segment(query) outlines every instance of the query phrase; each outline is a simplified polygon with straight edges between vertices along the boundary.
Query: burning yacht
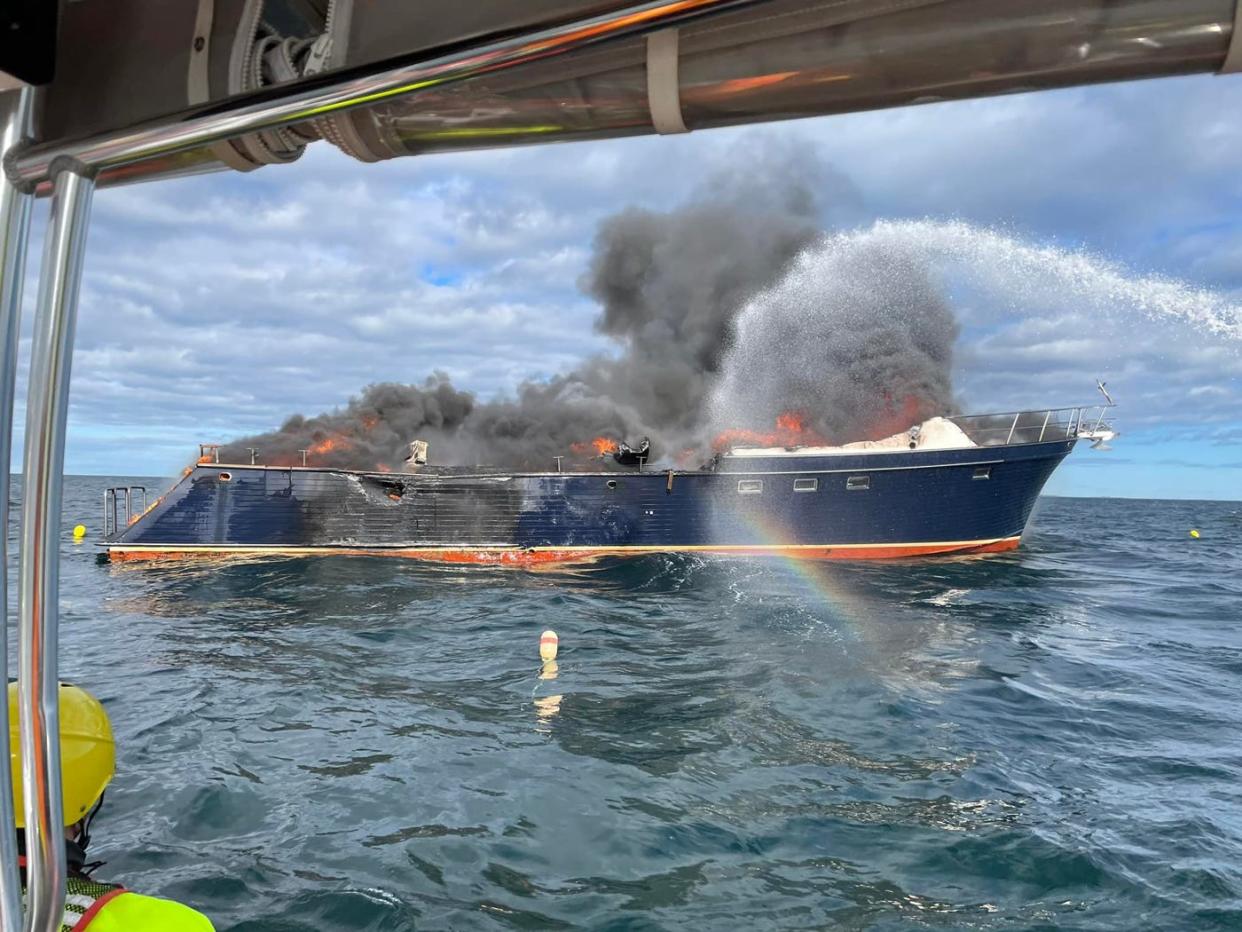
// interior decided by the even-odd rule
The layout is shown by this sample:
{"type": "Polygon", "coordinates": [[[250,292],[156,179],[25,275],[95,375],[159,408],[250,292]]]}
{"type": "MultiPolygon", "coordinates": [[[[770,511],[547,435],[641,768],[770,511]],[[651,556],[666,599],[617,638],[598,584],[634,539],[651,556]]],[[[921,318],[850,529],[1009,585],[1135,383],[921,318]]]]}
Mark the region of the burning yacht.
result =
{"type": "Polygon", "coordinates": [[[1116,436],[1102,406],[935,418],[885,439],[835,446],[766,446],[735,443],[700,469],[655,468],[639,451],[651,452],[649,446],[599,451],[633,467],[625,472],[573,471],[518,472],[484,468],[426,465],[427,446],[415,441],[404,473],[218,462],[210,449],[165,495],[140,514],[129,514],[129,489],[110,489],[105,500],[105,547],[112,560],[180,558],[206,554],[378,554],[447,562],[520,565],[565,563],[656,552],[689,552],[829,559],[891,558],[933,554],[998,552],[1016,548],[1044,482],[1080,439],[1101,443],[1116,436]]]}

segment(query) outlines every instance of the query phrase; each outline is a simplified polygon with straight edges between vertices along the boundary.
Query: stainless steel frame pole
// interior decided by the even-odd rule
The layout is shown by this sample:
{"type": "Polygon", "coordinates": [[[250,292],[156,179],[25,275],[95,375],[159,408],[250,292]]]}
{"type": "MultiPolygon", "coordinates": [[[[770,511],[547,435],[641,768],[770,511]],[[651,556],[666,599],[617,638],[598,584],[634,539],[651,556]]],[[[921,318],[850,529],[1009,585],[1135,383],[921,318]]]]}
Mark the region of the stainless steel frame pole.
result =
{"type": "MultiPolygon", "coordinates": [[[[20,324],[22,291],[33,194],[16,188],[7,177],[0,179],[0,623],[0,680],[8,681],[8,543],[12,432],[20,324]]],[[[21,882],[18,868],[11,773],[8,765],[0,765],[0,931],[17,932],[22,924],[21,882]]],[[[30,87],[0,95],[0,155],[10,151],[30,137],[34,92],[30,87]]],[[[0,705],[0,727],[7,745],[10,728],[7,697],[0,705]]]]}
{"type": "Polygon", "coordinates": [[[79,294],[94,180],[67,166],[53,171],[54,191],[41,271],[26,418],[22,544],[20,569],[19,682],[27,856],[27,932],[54,932],[60,928],[64,905],[66,874],[59,738],[58,637],[59,557],[64,451],[71,363],[79,294]]]}

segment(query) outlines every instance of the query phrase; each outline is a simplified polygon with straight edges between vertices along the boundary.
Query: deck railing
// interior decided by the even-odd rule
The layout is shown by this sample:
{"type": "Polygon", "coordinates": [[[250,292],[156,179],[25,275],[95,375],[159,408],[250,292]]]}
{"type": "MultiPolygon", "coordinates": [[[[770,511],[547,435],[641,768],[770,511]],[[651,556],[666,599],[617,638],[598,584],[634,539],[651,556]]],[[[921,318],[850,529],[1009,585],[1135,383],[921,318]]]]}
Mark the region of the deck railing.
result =
{"type": "Polygon", "coordinates": [[[972,441],[980,446],[993,446],[1041,442],[1059,439],[1067,439],[1113,429],[1109,414],[1112,405],[1098,404],[1069,407],[955,416],[946,418],[963,430],[972,441]]]}
{"type": "Polygon", "coordinates": [[[103,516],[103,539],[109,539],[120,534],[138,517],[148,510],[146,486],[120,486],[106,489],[104,493],[103,516]],[[141,494],[141,506],[135,509],[137,494],[141,494]]]}

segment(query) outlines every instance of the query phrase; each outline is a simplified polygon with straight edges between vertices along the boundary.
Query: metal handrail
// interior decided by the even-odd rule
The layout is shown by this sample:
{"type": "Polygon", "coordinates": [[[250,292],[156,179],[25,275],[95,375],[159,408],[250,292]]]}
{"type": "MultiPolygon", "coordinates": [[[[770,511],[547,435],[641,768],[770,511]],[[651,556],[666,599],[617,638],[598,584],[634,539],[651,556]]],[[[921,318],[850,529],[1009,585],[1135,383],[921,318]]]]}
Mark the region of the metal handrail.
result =
{"type": "Polygon", "coordinates": [[[1007,436],[1006,444],[1010,443],[1012,440],[1014,432],[1017,428],[1021,413],[1015,413],[1014,418],[1007,436]]]}
{"type": "Polygon", "coordinates": [[[669,26],[698,16],[757,4],[767,0],[648,0],[605,13],[452,50],[433,50],[361,67],[329,72],[318,78],[304,78],[294,87],[277,87],[206,104],[164,118],[79,140],[36,146],[6,160],[6,171],[19,184],[35,185],[49,179],[59,158],[77,170],[92,174],[195,149],[235,137],[307,121],[497,71],[575,51],[609,40],[669,26]]]}
{"type": "Polygon", "coordinates": [[[59,549],[62,503],[64,450],[72,353],[93,183],[89,178],[68,169],[57,173],[41,271],[27,404],[20,587],[19,702],[23,752],[22,765],[27,854],[27,932],[53,932],[62,922],[67,876],[61,784],[58,667],[59,549]]]}
{"type": "Polygon", "coordinates": [[[1008,445],[1016,443],[1044,442],[1049,439],[1066,439],[1094,434],[1112,428],[1107,416],[1114,404],[1110,403],[987,413],[949,416],[945,419],[954,423],[979,444],[986,435],[989,439],[985,445],[1008,445]],[[1094,424],[1084,433],[1084,425],[1093,420],[1094,424]],[[1054,431],[1050,438],[1050,426],[1054,431]]]}
{"type": "MultiPolygon", "coordinates": [[[[33,196],[19,190],[5,178],[0,177],[0,670],[4,683],[8,683],[8,542],[11,448],[23,278],[33,196]]],[[[12,780],[9,765],[0,766],[0,932],[18,932],[23,921],[22,891],[18,863],[12,780]]],[[[33,90],[25,89],[16,93],[0,95],[0,151],[9,151],[30,135],[33,109],[33,90]]],[[[0,727],[7,742],[10,729],[8,698],[0,706],[0,727]]],[[[24,731],[21,737],[23,755],[31,753],[32,748],[24,731]]]]}
{"type": "Polygon", "coordinates": [[[1007,410],[946,416],[947,420],[953,421],[964,418],[1003,417],[1010,417],[1016,413],[1024,415],[1034,414],[1070,412],[1084,409],[1109,408],[1117,406],[1099,403],[1069,405],[1054,407],[1044,407],[1016,410],[1011,408],[1007,410]]]}
{"type": "Polygon", "coordinates": [[[105,489],[102,527],[103,537],[107,539],[117,533],[122,527],[118,514],[118,507],[119,493],[125,492],[127,518],[124,526],[128,526],[129,518],[132,514],[132,502],[128,487],[114,487],[105,489]]]}
{"type": "Polygon", "coordinates": [[[135,493],[142,492],[142,505],[137,514],[142,515],[148,510],[147,487],[136,486],[118,486],[105,489],[103,499],[102,532],[106,540],[131,525],[135,519],[134,499],[135,493]],[[124,493],[125,505],[125,523],[121,524],[117,510],[121,492],[124,493]]]}

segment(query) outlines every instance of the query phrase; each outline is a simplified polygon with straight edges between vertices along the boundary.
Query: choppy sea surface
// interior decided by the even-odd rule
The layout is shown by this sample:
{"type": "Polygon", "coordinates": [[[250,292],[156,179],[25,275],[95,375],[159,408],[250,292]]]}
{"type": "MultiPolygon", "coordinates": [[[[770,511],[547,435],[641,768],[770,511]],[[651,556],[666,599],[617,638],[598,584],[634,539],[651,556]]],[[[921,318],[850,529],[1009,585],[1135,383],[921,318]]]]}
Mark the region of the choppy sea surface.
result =
{"type": "MultiPolygon", "coordinates": [[[[562,573],[439,567],[390,559],[354,557],[100,566],[94,545],[63,540],[61,665],[64,677],[93,689],[110,710],[119,742],[119,771],[95,830],[101,877],[198,906],[223,930],[596,929],[1242,929],[1242,503],[1043,499],[1016,554],[885,563],[821,564],[653,556],[562,573]],[[562,639],[556,678],[540,678],[538,635],[550,626],[562,639]]],[[[68,479],[65,529],[82,520],[97,537],[104,477],[68,479]]]]}

